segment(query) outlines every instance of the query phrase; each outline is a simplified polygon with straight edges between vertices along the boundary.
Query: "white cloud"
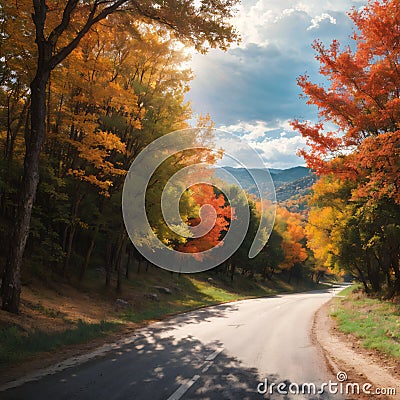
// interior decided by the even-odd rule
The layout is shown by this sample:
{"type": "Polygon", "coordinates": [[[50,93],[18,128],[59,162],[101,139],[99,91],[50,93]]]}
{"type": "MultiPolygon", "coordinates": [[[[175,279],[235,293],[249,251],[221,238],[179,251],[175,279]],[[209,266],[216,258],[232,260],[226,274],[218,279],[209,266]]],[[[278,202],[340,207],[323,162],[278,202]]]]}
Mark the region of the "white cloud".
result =
{"type": "Polygon", "coordinates": [[[267,121],[257,121],[253,122],[241,121],[236,124],[225,126],[221,126],[220,129],[230,132],[236,133],[240,134],[242,139],[249,141],[257,141],[257,139],[263,138],[267,135],[265,134],[276,129],[275,127],[268,126],[267,121]]]}
{"type": "MultiPolygon", "coordinates": [[[[220,129],[235,133],[257,151],[267,167],[276,168],[289,168],[295,166],[304,164],[304,160],[297,156],[297,151],[306,146],[305,140],[300,135],[293,131],[289,124],[289,120],[277,121],[269,124],[264,121],[242,121],[236,124],[227,126],[221,126],[220,129]]],[[[216,137],[216,147],[221,147],[225,149],[230,157],[226,157],[218,164],[223,165],[237,166],[231,157],[239,159],[245,159],[248,152],[248,148],[239,146],[234,142],[230,143],[225,141],[220,143],[218,141],[218,137],[216,137]]],[[[252,163],[252,159],[247,158],[248,161],[246,165],[249,168],[258,166],[252,163]]]]}
{"type": "Polygon", "coordinates": [[[254,146],[258,149],[262,151],[262,155],[267,162],[269,158],[270,159],[275,160],[277,154],[284,155],[291,155],[296,154],[297,150],[306,146],[305,139],[298,135],[291,137],[284,137],[268,140],[261,142],[250,142],[250,144],[254,146]]]}
{"type": "Polygon", "coordinates": [[[267,0],[249,1],[243,0],[233,21],[242,36],[243,41],[241,46],[245,46],[249,43],[254,43],[262,45],[276,39],[272,33],[274,30],[273,25],[286,18],[294,14],[302,14],[307,18],[309,30],[319,27],[320,22],[327,19],[333,24],[336,22],[331,13],[340,13],[344,14],[349,11],[352,7],[358,7],[361,2],[366,2],[363,0],[337,0],[333,1],[325,0],[316,1],[286,0],[281,0],[278,2],[275,0],[267,0]]]}
{"type": "Polygon", "coordinates": [[[261,142],[249,142],[259,153],[267,166],[273,168],[288,168],[299,165],[304,165],[304,160],[297,155],[298,150],[306,146],[305,139],[298,135],[291,137],[282,137],[261,142]]]}
{"type": "MultiPolygon", "coordinates": [[[[296,156],[297,149],[304,146],[304,140],[290,128],[289,121],[295,118],[316,121],[318,117],[316,108],[306,104],[305,99],[299,99],[300,89],[296,83],[296,78],[306,73],[314,83],[323,83],[325,78],[318,74],[319,66],[311,45],[315,39],[319,39],[328,46],[335,38],[343,45],[352,44],[350,37],[353,27],[351,20],[345,13],[353,7],[357,8],[367,0],[242,0],[238,13],[233,22],[243,39],[241,44],[225,52],[213,49],[206,55],[197,55],[193,57],[192,67],[195,77],[191,85],[192,89],[187,95],[187,100],[191,101],[193,109],[198,114],[210,114],[217,126],[235,133],[256,148],[271,167],[281,168],[303,164],[303,160],[296,156]]],[[[242,155],[244,149],[233,149],[242,155]]]]}
{"type": "Polygon", "coordinates": [[[325,20],[329,20],[330,23],[335,25],[336,23],[336,19],[329,14],[328,13],[324,13],[320,15],[315,17],[311,20],[311,24],[307,29],[307,30],[318,29],[320,26],[320,22],[324,21],[325,20]]]}

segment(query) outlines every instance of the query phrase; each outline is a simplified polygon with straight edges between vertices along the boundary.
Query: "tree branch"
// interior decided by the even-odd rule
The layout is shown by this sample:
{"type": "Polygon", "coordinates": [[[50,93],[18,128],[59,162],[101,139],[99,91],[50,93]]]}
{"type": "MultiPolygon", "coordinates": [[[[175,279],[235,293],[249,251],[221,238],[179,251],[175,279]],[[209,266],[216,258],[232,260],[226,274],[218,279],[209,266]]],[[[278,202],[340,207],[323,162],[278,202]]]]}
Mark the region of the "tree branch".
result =
{"type": "MultiPolygon", "coordinates": [[[[95,16],[96,11],[99,3],[98,1],[95,2],[85,24],[72,41],[52,56],[49,62],[49,67],[51,71],[70,54],[78,45],[81,40],[94,24],[106,18],[106,17],[114,12],[121,6],[128,2],[130,0],[118,0],[111,5],[105,8],[101,11],[95,16]]],[[[74,2],[77,0],[69,0],[69,2],[74,2]]]]}
{"type": "MultiPolygon", "coordinates": [[[[66,6],[65,7],[63,14],[62,19],[59,25],[55,28],[53,30],[49,36],[48,40],[51,44],[53,47],[57,43],[58,39],[61,35],[67,28],[70,22],[71,15],[77,5],[79,0],[68,0],[68,2],[66,6]]],[[[95,10],[96,6],[96,2],[93,7],[95,10]]]]}
{"type": "Polygon", "coordinates": [[[130,2],[132,2],[136,9],[141,15],[150,19],[161,23],[176,31],[177,30],[176,26],[169,22],[163,18],[160,17],[153,13],[151,13],[145,10],[141,7],[137,1],[133,0],[130,2]]]}
{"type": "Polygon", "coordinates": [[[44,26],[46,18],[46,7],[45,0],[33,0],[34,9],[34,13],[32,15],[32,19],[34,23],[36,32],[36,42],[37,44],[42,43],[45,41],[44,32],[44,26]]]}

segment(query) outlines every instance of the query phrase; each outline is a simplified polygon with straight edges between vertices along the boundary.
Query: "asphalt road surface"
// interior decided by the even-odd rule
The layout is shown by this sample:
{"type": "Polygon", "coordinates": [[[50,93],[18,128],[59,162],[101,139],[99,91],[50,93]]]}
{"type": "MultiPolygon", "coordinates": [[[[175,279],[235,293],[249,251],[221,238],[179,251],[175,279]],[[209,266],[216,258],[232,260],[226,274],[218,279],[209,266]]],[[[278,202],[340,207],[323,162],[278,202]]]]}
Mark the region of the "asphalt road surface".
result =
{"type": "Polygon", "coordinates": [[[301,384],[315,384],[318,391],[323,382],[335,381],[335,377],[330,373],[318,348],[311,343],[310,332],[314,312],[335,293],[327,290],[248,300],[211,307],[183,314],[136,331],[132,339],[110,348],[106,353],[64,370],[1,392],[0,400],[75,400],[172,400],[187,399],[228,400],[263,399],[335,399],[340,398],[326,392],[313,394],[313,387],[301,384]],[[295,394],[298,387],[302,391],[306,394],[295,394]]]}

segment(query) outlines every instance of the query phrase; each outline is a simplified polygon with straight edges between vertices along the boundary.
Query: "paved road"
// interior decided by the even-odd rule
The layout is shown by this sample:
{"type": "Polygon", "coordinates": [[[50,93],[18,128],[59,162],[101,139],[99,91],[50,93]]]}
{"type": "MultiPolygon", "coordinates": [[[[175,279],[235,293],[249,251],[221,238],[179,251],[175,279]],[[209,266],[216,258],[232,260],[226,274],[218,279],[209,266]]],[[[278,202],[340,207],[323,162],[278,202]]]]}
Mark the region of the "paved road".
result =
{"type": "MultiPolygon", "coordinates": [[[[103,400],[159,400],[198,399],[222,400],[271,399],[333,399],[332,395],[287,395],[276,393],[276,385],[273,395],[265,394],[256,393],[258,385],[267,379],[268,385],[282,383],[281,391],[288,390],[290,384],[313,383],[317,385],[335,378],[328,370],[318,349],[311,343],[310,330],[314,312],[334,294],[329,291],[315,291],[301,294],[283,295],[269,298],[248,300],[212,307],[180,315],[163,322],[156,323],[135,332],[134,339],[111,349],[106,354],[34,382],[28,382],[19,387],[0,392],[0,399],[36,400],[51,399],[63,400],[86,399],[103,400]]],[[[266,386],[262,384],[258,389],[265,390],[266,386]]]]}

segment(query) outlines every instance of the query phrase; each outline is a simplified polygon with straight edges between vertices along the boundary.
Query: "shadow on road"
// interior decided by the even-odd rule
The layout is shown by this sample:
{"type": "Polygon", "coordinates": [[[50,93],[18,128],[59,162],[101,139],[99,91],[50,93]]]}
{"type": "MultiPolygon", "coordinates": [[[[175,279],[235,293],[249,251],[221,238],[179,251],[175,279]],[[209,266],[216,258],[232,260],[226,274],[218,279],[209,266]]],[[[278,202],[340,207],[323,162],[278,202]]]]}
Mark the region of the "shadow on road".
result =
{"type": "MultiPolygon", "coordinates": [[[[241,301],[211,306],[200,309],[173,316],[170,318],[152,325],[155,331],[167,329],[181,326],[185,324],[194,324],[204,322],[208,322],[214,318],[228,318],[228,313],[230,313],[238,310],[238,304],[246,300],[239,300],[241,301]]],[[[281,298],[285,296],[299,296],[309,294],[321,295],[329,293],[333,295],[332,289],[329,288],[325,289],[321,289],[300,293],[280,294],[252,299],[252,301],[263,300],[273,298],[281,298]]]]}
{"type": "Polygon", "coordinates": [[[163,321],[153,324],[154,330],[172,328],[186,324],[195,324],[203,322],[208,322],[214,318],[228,318],[228,313],[230,313],[238,310],[237,302],[233,303],[229,303],[212,306],[207,307],[177,315],[163,321]]]}
{"type": "MultiPolygon", "coordinates": [[[[178,340],[173,337],[159,337],[156,332],[144,331],[133,343],[117,347],[104,357],[90,361],[82,365],[70,368],[60,373],[46,377],[39,381],[28,383],[20,387],[0,393],[1,400],[39,400],[47,399],[70,400],[166,400],[183,384],[199,374],[199,378],[181,399],[228,400],[264,399],[328,399],[333,398],[326,395],[309,395],[304,397],[296,395],[268,394],[262,395],[257,393],[257,386],[265,377],[269,383],[291,382],[277,375],[259,377],[257,369],[244,367],[240,360],[222,352],[213,359],[212,355],[220,348],[221,344],[217,342],[204,344],[191,336],[178,340]]],[[[227,305],[221,309],[213,311],[206,310],[201,314],[203,319],[214,315],[216,311],[222,313],[232,306],[227,305]]]]}

